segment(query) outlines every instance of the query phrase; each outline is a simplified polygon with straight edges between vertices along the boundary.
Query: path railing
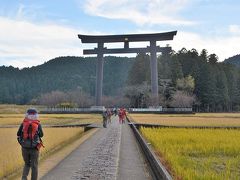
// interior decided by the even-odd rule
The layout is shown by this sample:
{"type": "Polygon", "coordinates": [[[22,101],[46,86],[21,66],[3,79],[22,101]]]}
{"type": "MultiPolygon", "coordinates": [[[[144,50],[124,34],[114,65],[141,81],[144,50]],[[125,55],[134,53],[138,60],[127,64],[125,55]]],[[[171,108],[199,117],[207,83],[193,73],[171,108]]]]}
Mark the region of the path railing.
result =
{"type": "Polygon", "coordinates": [[[192,107],[176,108],[164,108],[160,106],[161,107],[153,108],[129,108],[129,112],[134,113],[160,113],[158,114],[165,113],[193,113],[192,107]]]}
{"type": "Polygon", "coordinates": [[[40,108],[40,113],[45,114],[57,114],[55,113],[60,114],[70,114],[87,113],[102,113],[102,111],[106,109],[105,108],[104,106],[92,106],[94,107],[86,108],[65,108],[49,107],[41,109],[40,108]]]}
{"type": "Polygon", "coordinates": [[[178,128],[195,129],[240,129],[240,126],[202,126],[198,125],[200,126],[194,125],[196,126],[191,125],[187,126],[188,125],[170,125],[154,124],[150,124],[138,123],[134,123],[134,124],[138,130],[139,129],[141,128],[139,127],[154,128],[178,128]]]}

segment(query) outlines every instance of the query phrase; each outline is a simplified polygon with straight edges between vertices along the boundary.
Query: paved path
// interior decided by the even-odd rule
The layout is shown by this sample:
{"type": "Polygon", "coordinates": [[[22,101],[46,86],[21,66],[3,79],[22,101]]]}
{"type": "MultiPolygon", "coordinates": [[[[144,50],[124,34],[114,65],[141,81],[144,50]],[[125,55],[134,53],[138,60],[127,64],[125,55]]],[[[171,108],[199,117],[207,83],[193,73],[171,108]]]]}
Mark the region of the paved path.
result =
{"type": "Polygon", "coordinates": [[[126,180],[140,180],[151,179],[149,175],[148,170],[143,157],[133,134],[130,128],[126,125],[120,125],[117,121],[115,116],[112,123],[106,128],[102,128],[98,131],[90,138],[82,144],[74,151],[62,161],[52,170],[48,174],[41,178],[41,180],[67,180],[80,179],[99,180],[104,179],[113,180],[117,179],[126,180]]]}

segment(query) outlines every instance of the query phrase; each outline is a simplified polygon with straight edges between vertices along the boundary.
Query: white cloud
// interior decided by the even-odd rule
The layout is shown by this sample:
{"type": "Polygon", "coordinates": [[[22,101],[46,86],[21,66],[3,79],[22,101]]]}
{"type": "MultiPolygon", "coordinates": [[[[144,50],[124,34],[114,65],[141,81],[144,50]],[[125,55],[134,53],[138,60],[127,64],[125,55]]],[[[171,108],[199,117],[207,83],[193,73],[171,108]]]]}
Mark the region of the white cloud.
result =
{"type": "Polygon", "coordinates": [[[76,29],[57,25],[51,24],[36,24],[21,20],[13,20],[1,17],[0,18],[0,57],[0,62],[3,61],[5,65],[12,65],[16,67],[23,67],[37,65],[43,63],[43,62],[55,57],[68,55],[73,56],[78,56],[82,55],[82,47],[80,39],[78,39],[77,34],[81,33],[81,31],[76,29]]]}
{"type": "MultiPolygon", "coordinates": [[[[38,65],[52,58],[60,56],[82,56],[82,47],[87,48],[92,48],[88,45],[82,45],[80,39],[78,39],[77,34],[102,34],[98,32],[86,32],[73,28],[52,24],[42,24],[32,23],[22,20],[14,20],[0,17],[0,65],[11,65],[17,67],[28,67],[38,65]]],[[[160,46],[164,46],[167,42],[177,51],[184,47],[189,48],[187,49],[196,48],[199,52],[203,49],[207,49],[209,53],[215,53],[219,56],[219,60],[221,61],[240,52],[240,38],[239,34],[234,34],[230,37],[225,36],[223,37],[216,37],[211,39],[198,34],[187,32],[180,32],[175,37],[173,41],[165,42],[160,42],[160,46]]],[[[239,26],[231,26],[231,32],[239,32],[239,26]]],[[[142,31],[134,32],[135,33],[150,33],[152,32],[142,31]]],[[[142,46],[138,43],[137,45],[133,44],[133,46],[142,46]]],[[[108,47],[113,47],[113,45],[108,45],[108,47]]],[[[92,45],[93,48],[96,45],[92,45]]]]}
{"type": "Polygon", "coordinates": [[[25,6],[22,4],[20,4],[17,11],[16,15],[17,19],[19,19],[23,17],[24,17],[24,10],[25,6]]]}
{"type": "Polygon", "coordinates": [[[95,16],[105,17],[111,19],[123,19],[131,21],[139,25],[154,24],[160,24],[181,25],[191,25],[195,23],[193,22],[179,18],[179,12],[185,8],[189,4],[190,0],[123,0],[119,1],[105,0],[87,0],[84,7],[85,13],[95,16]]]}
{"type": "Polygon", "coordinates": [[[239,45],[240,40],[240,36],[224,37],[217,37],[210,39],[209,37],[205,37],[201,35],[193,33],[187,32],[181,32],[180,30],[176,36],[173,41],[168,43],[173,47],[173,49],[176,51],[180,50],[183,47],[190,49],[194,48],[198,50],[199,53],[202,49],[207,49],[208,53],[210,54],[214,53],[219,57],[219,61],[222,61],[227,58],[240,53],[240,43],[239,45]]]}
{"type": "Polygon", "coordinates": [[[240,25],[230,25],[229,28],[229,32],[235,34],[240,34],[240,25]]]}
{"type": "MultiPolygon", "coordinates": [[[[199,53],[200,53],[202,49],[206,49],[210,55],[214,53],[219,57],[219,61],[222,61],[229,57],[233,56],[237,54],[240,54],[240,36],[236,34],[237,35],[229,36],[217,36],[211,37],[191,32],[185,31],[178,31],[176,36],[174,36],[174,39],[170,41],[160,41],[156,44],[162,47],[163,47],[169,44],[176,52],[180,50],[184,47],[190,50],[193,48],[197,49],[199,53]]],[[[138,30],[138,31],[134,33],[155,33],[158,31],[150,30],[138,30]]],[[[143,47],[148,45],[150,44],[144,43],[146,44],[142,44],[142,48],[143,47]]],[[[140,46],[134,45],[140,48],[141,44],[140,46]]]]}

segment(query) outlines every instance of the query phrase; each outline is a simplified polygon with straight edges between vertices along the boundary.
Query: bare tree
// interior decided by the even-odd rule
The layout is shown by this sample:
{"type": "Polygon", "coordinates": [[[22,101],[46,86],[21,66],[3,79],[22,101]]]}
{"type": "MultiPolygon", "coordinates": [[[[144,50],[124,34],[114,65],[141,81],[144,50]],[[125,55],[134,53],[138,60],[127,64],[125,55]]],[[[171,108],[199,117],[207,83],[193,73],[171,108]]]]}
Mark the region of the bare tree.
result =
{"type": "Polygon", "coordinates": [[[115,106],[116,98],[115,98],[111,96],[103,96],[102,99],[102,104],[106,107],[114,107],[115,106]]]}
{"type": "Polygon", "coordinates": [[[156,107],[159,106],[160,100],[160,98],[152,95],[150,94],[149,93],[149,98],[148,98],[145,100],[146,102],[147,107],[148,106],[152,106],[156,107]]]}
{"type": "Polygon", "coordinates": [[[78,107],[88,107],[92,105],[93,105],[93,97],[92,97],[88,94],[81,90],[77,89],[77,90],[70,91],[67,93],[67,97],[66,99],[70,102],[74,104],[77,104],[78,107]]]}
{"type": "Polygon", "coordinates": [[[130,103],[129,99],[125,97],[119,96],[103,96],[102,103],[105,107],[129,107],[130,103]]]}
{"type": "Polygon", "coordinates": [[[65,102],[66,98],[66,96],[64,92],[58,91],[52,91],[52,92],[41,95],[39,99],[39,104],[44,105],[51,106],[55,106],[60,103],[65,102]]]}
{"type": "Polygon", "coordinates": [[[52,91],[52,92],[41,95],[38,100],[38,103],[42,105],[45,105],[53,107],[60,105],[67,104],[74,107],[88,107],[92,105],[93,105],[93,98],[89,95],[82,91],[83,90],[75,90],[66,92],[56,91],[52,91]]]}
{"type": "Polygon", "coordinates": [[[117,102],[115,103],[117,107],[130,107],[130,102],[128,98],[124,97],[117,97],[117,102]]]}
{"type": "Polygon", "coordinates": [[[127,97],[129,99],[130,103],[130,107],[145,107],[151,103],[152,101],[149,100],[150,96],[150,87],[147,83],[147,82],[142,83],[144,84],[139,85],[129,86],[125,87],[124,91],[125,97],[127,97]]]}
{"type": "Polygon", "coordinates": [[[174,107],[192,107],[192,106],[196,99],[194,95],[190,95],[182,91],[180,91],[178,90],[173,96],[173,98],[171,102],[170,103],[171,106],[174,107]]]}

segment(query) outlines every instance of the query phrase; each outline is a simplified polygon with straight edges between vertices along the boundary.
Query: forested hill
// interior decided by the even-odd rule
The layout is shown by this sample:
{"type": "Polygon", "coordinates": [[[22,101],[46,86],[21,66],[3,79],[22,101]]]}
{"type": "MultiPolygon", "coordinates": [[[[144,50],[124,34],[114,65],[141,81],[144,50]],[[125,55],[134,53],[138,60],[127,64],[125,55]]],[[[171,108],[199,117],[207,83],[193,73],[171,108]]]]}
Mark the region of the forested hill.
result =
{"type": "MultiPolygon", "coordinates": [[[[49,92],[56,90],[62,91],[66,91],[73,90],[79,88],[93,96],[95,91],[96,71],[96,57],[58,57],[38,66],[29,68],[25,68],[21,70],[17,68],[9,67],[4,66],[0,67],[0,103],[11,103],[24,104],[29,102],[40,95],[49,92]]],[[[124,86],[126,82],[129,70],[134,62],[134,58],[123,57],[105,56],[104,72],[103,93],[106,95],[113,95],[117,93],[117,90],[124,86]]]]}
{"type": "Polygon", "coordinates": [[[238,55],[236,55],[229,58],[225,60],[224,59],[224,63],[227,63],[235,65],[239,67],[240,67],[240,54],[238,55]]]}
{"type": "MultiPolygon", "coordinates": [[[[159,97],[158,101],[164,107],[194,107],[195,111],[208,112],[240,111],[240,68],[226,63],[218,62],[218,58],[216,54],[209,54],[204,49],[200,52],[194,49],[188,50],[183,47],[180,51],[158,56],[159,97]]],[[[21,69],[10,67],[0,67],[0,103],[11,103],[24,104],[38,98],[40,104],[52,106],[56,106],[61,103],[70,102],[76,103],[79,107],[83,107],[86,99],[89,100],[93,97],[87,96],[80,97],[80,95],[75,93],[83,92],[94,96],[95,91],[96,71],[96,57],[60,57],[49,61],[39,66],[21,69]],[[59,92],[63,95],[56,97],[59,92]],[[52,100],[52,102],[46,103],[47,100],[52,100]],[[58,92],[49,93],[57,90],[58,92]],[[57,101],[53,102],[56,98],[57,101]]],[[[112,106],[114,101],[127,107],[147,107],[153,104],[155,99],[151,98],[151,90],[150,56],[147,54],[138,54],[136,58],[118,57],[109,56],[105,58],[103,88],[103,94],[107,96],[104,103],[108,106],[112,106]],[[122,95],[122,100],[120,96],[116,97],[115,95],[122,95]]]]}

